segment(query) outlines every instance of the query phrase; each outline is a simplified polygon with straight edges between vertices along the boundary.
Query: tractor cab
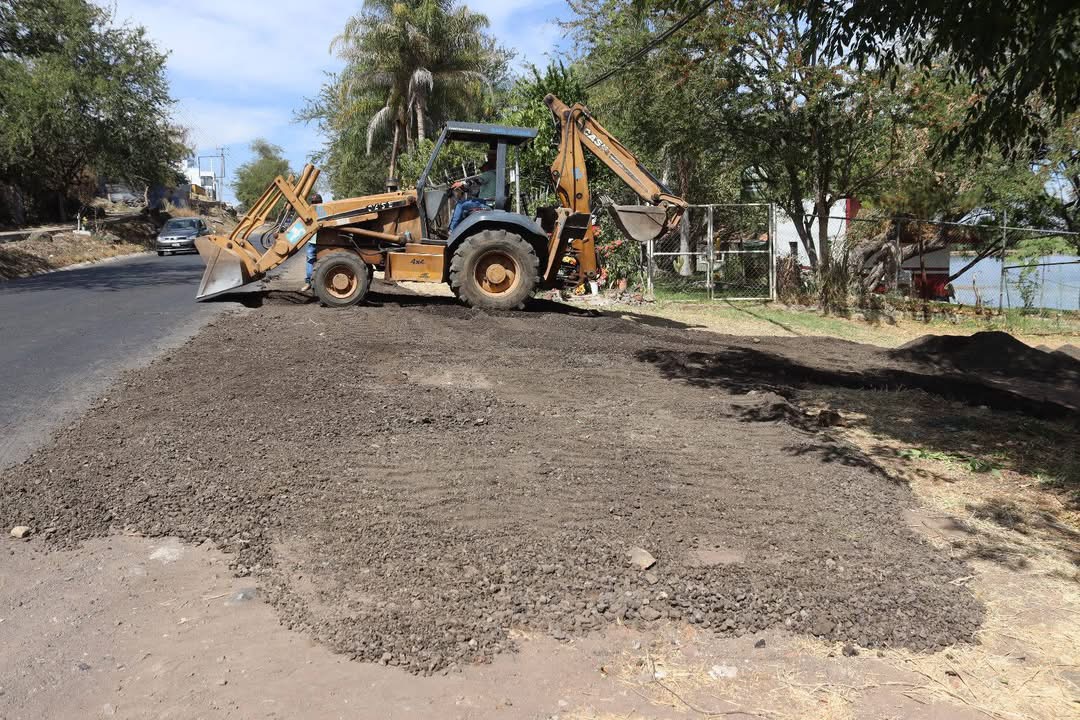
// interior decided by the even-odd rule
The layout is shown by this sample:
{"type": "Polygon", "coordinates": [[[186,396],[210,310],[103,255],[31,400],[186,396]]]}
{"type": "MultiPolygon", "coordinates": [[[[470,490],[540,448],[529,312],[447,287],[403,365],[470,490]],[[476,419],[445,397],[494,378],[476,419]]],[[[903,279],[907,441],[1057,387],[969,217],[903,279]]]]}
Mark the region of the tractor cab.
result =
{"type": "Polygon", "coordinates": [[[519,154],[521,146],[536,137],[537,130],[530,128],[450,121],[438,139],[426,167],[417,184],[417,199],[424,228],[425,241],[448,245],[460,236],[463,228],[474,215],[495,213],[520,214],[519,154]],[[458,213],[458,223],[454,224],[455,212],[459,203],[466,203],[458,213]]]}

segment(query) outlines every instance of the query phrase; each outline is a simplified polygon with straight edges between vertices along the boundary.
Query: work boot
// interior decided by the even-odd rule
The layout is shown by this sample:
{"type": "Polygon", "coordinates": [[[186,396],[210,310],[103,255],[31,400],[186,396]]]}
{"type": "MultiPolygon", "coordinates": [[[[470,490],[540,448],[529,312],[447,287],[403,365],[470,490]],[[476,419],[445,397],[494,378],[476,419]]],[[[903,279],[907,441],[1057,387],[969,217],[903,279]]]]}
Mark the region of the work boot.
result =
{"type": "Polygon", "coordinates": [[[301,286],[300,292],[308,292],[312,290],[312,285],[310,281],[306,281],[302,287],[301,286]]]}

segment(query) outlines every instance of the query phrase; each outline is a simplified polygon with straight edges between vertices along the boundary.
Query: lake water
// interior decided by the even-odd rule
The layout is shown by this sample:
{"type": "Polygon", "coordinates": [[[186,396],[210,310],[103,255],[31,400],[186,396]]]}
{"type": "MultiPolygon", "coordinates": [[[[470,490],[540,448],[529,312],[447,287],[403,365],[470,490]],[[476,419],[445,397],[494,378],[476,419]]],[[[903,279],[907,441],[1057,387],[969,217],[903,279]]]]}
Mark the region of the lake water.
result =
{"type": "MultiPolygon", "coordinates": [[[[1080,261],[1080,256],[1062,255],[1040,257],[1039,264],[1054,263],[1072,263],[1038,267],[1030,277],[1038,284],[1034,292],[1034,306],[1053,309],[1080,310],[1080,261]]],[[[999,258],[984,258],[953,282],[957,302],[973,306],[977,300],[976,287],[985,307],[998,307],[1001,262],[999,258]]],[[[1005,308],[1021,308],[1025,305],[1018,284],[1021,269],[1009,267],[1020,264],[1016,258],[1006,256],[1007,286],[1004,301],[1005,308]]],[[[950,260],[951,273],[955,273],[972,260],[971,256],[953,255],[950,260]]]]}

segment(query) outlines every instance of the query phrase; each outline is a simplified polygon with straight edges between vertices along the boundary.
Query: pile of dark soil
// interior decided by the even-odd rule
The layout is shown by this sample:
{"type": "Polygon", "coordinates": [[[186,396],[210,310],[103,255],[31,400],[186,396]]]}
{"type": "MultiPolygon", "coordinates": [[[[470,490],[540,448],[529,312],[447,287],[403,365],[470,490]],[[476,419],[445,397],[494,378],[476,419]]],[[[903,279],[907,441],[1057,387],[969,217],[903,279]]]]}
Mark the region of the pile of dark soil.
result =
{"type": "MultiPolygon", "coordinates": [[[[681,370],[648,360],[663,353],[694,351],[707,358],[732,347],[732,339],[665,326],[658,319],[576,312],[541,302],[534,312],[495,315],[427,299],[375,297],[373,305],[340,311],[276,303],[217,322],[180,350],[133,375],[46,450],[7,472],[0,486],[0,524],[30,526],[53,547],[124,530],[216,543],[232,553],[236,572],[257,576],[285,622],[356,658],[430,673],[453,664],[482,661],[512,646],[512,628],[546,631],[560,639],[601,629],[610,623],[689,622],[730,636],[777,626],[864,646],[934,648],[972,638],[983,612],[967,590],[950,581],[971,572],[936,552],[906,527],[901,518],[912,497],[859,453],[798,420],[801,412],[777,394],[697,381],[694,352],[681,370]],[[657,562],[644,569],[628,562],[632,548],[647,550],[657,562]]],[[[845,349],[797,342],[803,355],[819,350],[853,358],[845,349]]]]}
{"type": "Polygon", "coordinates": [[[1030,346],[1003,332],[980,332],[969,336],[926,335],[903,345],[892,353],[893,357],[946,366],[962,370],[973,370],[1011,377],[1035,378],[1048,382],[1066,382],[1080,385],[1080,361],[1063,352],[1047,352],[1030,346]]]}

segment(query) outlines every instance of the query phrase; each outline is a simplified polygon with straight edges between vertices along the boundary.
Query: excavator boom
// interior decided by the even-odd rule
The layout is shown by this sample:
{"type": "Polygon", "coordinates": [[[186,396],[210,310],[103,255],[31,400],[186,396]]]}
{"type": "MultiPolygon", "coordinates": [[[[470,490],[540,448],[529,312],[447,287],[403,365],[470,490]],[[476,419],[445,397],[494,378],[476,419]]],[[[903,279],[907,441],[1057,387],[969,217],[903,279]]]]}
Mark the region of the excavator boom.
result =
{"type": "Polygon", "coordinates": [[[631,239],[642,242],[655,239],[674,230],[680,222],[687,205],[686,201],[670,192],[657,178],[642,165],[635,155],[613,136],[579,102],[571,107],[552,94],[545,96],[545,103],[552,112],[560,132],[559,152],[550,169],[561,205],[576,212],[590,212],[591,205],[584,153],[586,148],[617,175],[648,205],[611,206],[613,218],[622,231],[631,239]]]}

